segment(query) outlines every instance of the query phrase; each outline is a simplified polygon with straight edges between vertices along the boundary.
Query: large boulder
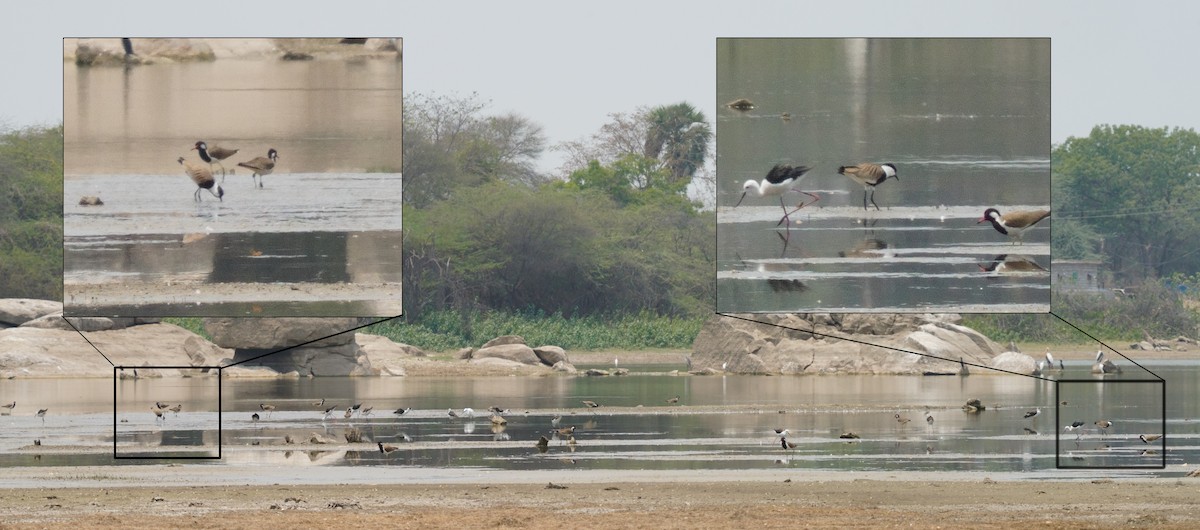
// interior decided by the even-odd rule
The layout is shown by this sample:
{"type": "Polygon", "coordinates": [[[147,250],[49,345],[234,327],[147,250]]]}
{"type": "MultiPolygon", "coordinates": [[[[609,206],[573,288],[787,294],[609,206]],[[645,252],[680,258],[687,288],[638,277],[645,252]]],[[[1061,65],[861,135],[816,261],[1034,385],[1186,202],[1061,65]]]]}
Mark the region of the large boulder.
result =
{"type": "Polygon", "coordinates": [[[990,366],[997,369],[1022,374],[1032,374],[1036,367],[1036,360],[1032,357],[1023,353],[1011,351],[999,354],[991,360],[990,366]]]}
{"type": "Polygon", "coordinates": [[[305,345],[310,347],[343,345],[354,342],[355,334],[347,331],[360,325],[357,318],[209,318],[204,320],[204,327],[216,345],[226,348],[249,349],[275,349],[295,346],[324,337],[329,337],[314,343],[305,345]]]}
{"type": "MultiPolygon", "coordinates": [[[[75,331],[29,327],[22,327],[0,330],[0,377],[112,377],[114,365],[128,367],[152,366],[215,367],[232,353],[216,346],[190,331],[171,324],[158,323],[131,327],[124,329],[87,333],[87,342],[75,331]]],[[[192,371],[160,371],[164,375],[197,375],[192,371]]]]}
{"type": "Polygon", "coordinates": [[[533,349],[534,353],[542,363],[548,366],[553,366],[560,362],[570,364],[567,354],[563,348],[556,346],[541,346],[533,349]]]}
{"type": "Polygon", "coordinates": [[[857,373],[884,374],[957,374],[959,360],[986,365],[1002,348],[973,330],[960,325],[961,319],[956,315],[906,314],[858,314],[844,315],[822,314],[795,314],[791,315],[749,315],[746,319],[715,316],[705,323],[693,345],[692,371],[718,370],[739,373],[784,374],[857,373]]]}
{"type": "Polygon", "coordinates": [[[515,335],[503,335],[505,336],[500,336],[493,339],[484,344],[480,349],[495,346],[515,344],[525,345],[527,344],[523,338],[523,337],[515,335]]]}
{"type": "Polygon", "coordinates": [[[477,359],[497,358],[529,365],[542,365],[541,361],[535,353],[533,349],[524,344],[513,344],[486,346],[475,351],[472,358],[477,359]]]}
{"type": "Polygon", "coordinates": [[[62,302],[33,299],[0,299],[0,326],[18,326],[41,317],[57,313],[60,314],[64,311],[62,302]]]}
{"type": "Polygon", "coordinates": [[[68,331],[78,330],[84,332],[102,331],[120,329],[135,325],[159,323],[161,319],[147,318],[119,317],[68,317],[64,318],[62,312],[58,312],[40,317],[20,325],[24,327],[31,327],[47,329],[56,329],[68,331]]]}

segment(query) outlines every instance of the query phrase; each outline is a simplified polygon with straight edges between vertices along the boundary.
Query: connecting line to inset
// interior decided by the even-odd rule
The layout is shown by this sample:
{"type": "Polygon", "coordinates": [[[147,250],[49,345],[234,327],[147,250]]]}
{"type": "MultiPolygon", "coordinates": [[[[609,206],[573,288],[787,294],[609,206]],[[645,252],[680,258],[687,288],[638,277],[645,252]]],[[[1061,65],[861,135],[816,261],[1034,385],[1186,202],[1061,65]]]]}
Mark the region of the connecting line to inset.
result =
{"type": "Polygon", "coordinates": [[[911,354],[963,365],[1015,375],[1053,382],[1054,379],[1011,371],[972,363],[968,363],[961,359],[957,360],[944,358],[934,355],[906,350],[890,346],[871,343],[859,340],[822,333],[814,330],[806,330],[754,320],[749,318],[717,312],[721,316],[774,327],[805,333],[826,338],[831,338],[868,346],[876,347],[897,352],[911,354]]]}
{"type": "Polygon", "coordinates": [[[99,350],[84,334],[65,317],[60,317],[70,326],[94,349],[108,362],[115,368],[116,366],[112,361],[99,350]]]}
{"type": "Polygon", "coordinates": [[[315,339],[283,348],[246,359],[224,366],[218,367],[221,369],[229,368],[241,364],[253,361],[300,347],[315,343],[333,337],[358,330],[367,327],[389,321],[399,318],[404,315],[394,315],[396,316],[388,317],[339,332],[315,339]]]}
{"type": "Polygon", "coordinates": [[[1102,341],[1076,326],[1055,313],[1052,311],[1048,313],[1082,334],[1102,345],[1104,347],[1115,353],[1156,378],[1160,381],[1165,381],[1165,379],[1108,345],[1102,341]]]}

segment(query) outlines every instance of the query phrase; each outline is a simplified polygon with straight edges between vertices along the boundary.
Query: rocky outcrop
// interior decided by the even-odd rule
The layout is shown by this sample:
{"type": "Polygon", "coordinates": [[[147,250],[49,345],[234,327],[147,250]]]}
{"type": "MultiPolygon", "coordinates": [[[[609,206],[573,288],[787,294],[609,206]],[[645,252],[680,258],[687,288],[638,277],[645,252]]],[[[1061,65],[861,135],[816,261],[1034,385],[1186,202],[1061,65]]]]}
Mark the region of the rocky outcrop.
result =
{"type": "Polygon", "coordinates": [[[1001,370],[1023,374],[1032,374],[1036,367],[1036,360],[1032,357],[1023,353],[1012,351],[1008,351],[1000,354],[990,361],[989,366],[1001,370]]]}
{"type": "Polygon", "coordinates": [[[0,299],[0,327],[7,327],[18,326],[35,319],[56,313],[62,315],[64,305],[60,302],[34,299],[0,299]]]}
{"type": "Polygon", "coordinates": [[[216,56],[206,40],[200,39],[189,39],[135,38],[130,40],[135,55],[127,57],[120,38],[91,39],[73,39],[76,47],[73,52],[75,63],[80,66],[97,66],[133,64],[144,64],[159,62],[213,61],[216,56]]]}
{"type": "Polygon", "coordinates": [[[788,315],[749,315],[745,317],[756,322],[716,315],[706,322],[693,344],[692,373],[721,371],[739,373],[774,374],[824,374],[847,373],[890,374],[958,374],[960,360],[985,365],[1002,350],[1000,346],[977,332],[961,325],[958,315],[908,314],[792,314],[788,315]]]}
{"type": "Polygon", "coordinates": [[[560,362],[570,364],[567,354],[563,348],[556,346],[543,346],[532,349],[539,360],[545,365],[552,366],[560,362]]]}
{"type": "Polygon", "coordinates": [[[533,349],[524,344],[503,344],[499,345],[486,346],[474,352],[472,359],[497,358],[521,363],[529,365],[540,365],[541,361],[535,353],[533,349]]]}
{"type": "Polygon", "coordinates": [[[62,311],[40,317],[20,325],[24,327],[30,327],[46,329],[56,329],[68,331],[78,330],[84,332],[101,331],[121,329],[136,325],[151,324],[162,321],[156,318],[128,317],[62,317],[62,311]]]}
{"type": "Polygon", "coordinates": [[[503,335],[490,340],[483,345],[480,349],[496,346],[518,344],[523,345],[527,345],[523,337],[515,335],[503,335]]]}
{"type": "Polygon", "coordinates": [[[575,367],[570,362],[564,348],[551,345],[530,348],[522,337],[514,335],[505,335],[490,340],[477,350],[469,349],[460,350],[458,356],[462,359],[476,360],[487,359],[501,359],[531,366],[540,366],[551,367],[560,372],[576,373],[575,367]]]}
{"type": "MultiPolygon", "coordinates": [[[[75,331],[29,327],[20,327],[0,330],[0,377],[113,377],[113,365],[128,367],[153,366],[216,367],[230,352],[217,347],[192,332],[171,324],[160,323],[87,333],[87,342],[75,331]]],[[[195,376],[202,372],[189,370],[158,370],[156,375],[148,371],[140,376],[195,376]]]]}
{"type": "Polygon", "coordinates": [[[215,318],[204,320],[205,329],[212,337],[213,342],[219,346],[235,349],[234,356],[227,364],[248,367],[260,366],[270,368],[281,374],[295,372],[303,376],[360,376],[373,374],[370,362],[355,340],[355,334],[347,331],[359,325],[358,320],[353,318],[269,318],[253,319],[215,318]]]}

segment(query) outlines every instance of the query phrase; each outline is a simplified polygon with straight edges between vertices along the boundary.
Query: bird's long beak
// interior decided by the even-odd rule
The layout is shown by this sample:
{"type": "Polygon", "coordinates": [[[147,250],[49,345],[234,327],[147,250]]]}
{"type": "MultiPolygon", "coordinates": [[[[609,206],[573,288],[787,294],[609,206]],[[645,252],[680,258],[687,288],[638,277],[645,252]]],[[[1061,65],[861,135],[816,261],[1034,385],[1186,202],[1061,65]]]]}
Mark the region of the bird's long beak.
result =
{"type": "Polygon", "coordinates": [[[746,196],[747,192],[744,192],[737,203],[736,203],[734,207],[737,207],[741,203],[745,196],[746,196]]]}
{"type": "Polygon", "coordinates": [[[977,224],[979,224],[988,220],[986,217],[981,217],[977,222],[977,224]]]}
{"type": "Polygon", "coordinates": [[[199,148],[197,147],[194,146],[194,147],[189,150],[196,150],[199,148]]]}

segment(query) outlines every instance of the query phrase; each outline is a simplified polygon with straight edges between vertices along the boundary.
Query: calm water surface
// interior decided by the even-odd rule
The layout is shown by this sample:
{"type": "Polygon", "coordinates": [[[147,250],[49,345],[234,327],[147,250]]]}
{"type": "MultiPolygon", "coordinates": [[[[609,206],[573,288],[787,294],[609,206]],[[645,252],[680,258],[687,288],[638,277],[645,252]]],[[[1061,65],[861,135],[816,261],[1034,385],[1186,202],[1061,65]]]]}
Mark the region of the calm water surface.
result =
{"type": "MultiPolygon", "coordinates": [[[[1045,270],[998,278],[979,267],[1013,253],[1049,269],[1049,219],[1025,235],[1025,245],[1015,248],[988,224],[975,224],[987,206],[1006,211],[1049,207],[1049,40],[919,39],[722,39],[718,41],[717,167],[718,171],[718,312],[788,312],[830,308],[893,312],[942,310],[1048,311],[1050,275],[1045,270]],[[778,197],[748,197],[735,209],[745,180],[761,180],[776,163],[812,166],[796,187],[820,196],[819,201],[795,214],[792,227],[776,227],[782,215],[778,197]],[[837,172],[837,167],[861,162],[895,163],[901,178],[878,185],[874,199],[883,210],[862,210],[863,188],[837,172]],[[755,108],[742,113],[723,105],[739,97],[753,100],[755,108]]],[[[791,210],[803,196],[789,193],[785,202],[791,210]]]]}
{"type": "MultiPolygon", "coordinates": [[[[1057,466],[1097,467],[1156,466],[1164,461],[1158,445],[1143,444],[1136,436],[1162,432],[1162,393],[1156,384],[1110,382],[1148,379],[1129,371],[1102,384],[1066,383],[1057,395],[1054,383],[1016,376],[926,377],[907,376],[711,377],[654,374],[599,378],[323,378],[281,381],[225,380],[220,396],[222,457],[211,464],[319,466],[359,465],[541,469],[572,467],[604,469],[760,469],[780,466],[846,470],[936,470],[1047,471],[1057,466]],[[402,450],[385,456],[369,445],[344,443],[343,434],[354,427],[369,441],[398,445],[402,450]],[[554,415],[562,415],[562,426],[576,426],[574,446],[549,434],[554,415]],[[344,408],[358,402],[375,409],[372,415],[343,419],[344,408]],[[491,425],[486,408],[503,406],[508,424],[502,428],[491,425]],[[989,409],[979,414],[966,414],[959,407],[970,398],[980,398],[989,409]],[[774,428],[788,428],[797,449],[782,451],[774,428]],[[1063,433],[1061,426],[1079,419],[1090,427],[1081,433],[1063,433]],[[475,418],[449,418],[446,410],[474,407],[475,418]],[[552,439],[543,454],[533,444],[543,434],[552,439]],[[314,433],[332,442],[321,446],[307,443],[314,433]],[[337,405],[334,417],[324,421],[320,409],[337,405]],[[849,443],[837,437],[848,430],[862,437],[849,443]],[[1102,418],[1114,423],[1103,431],[1091,425],[1102,418]],[[585,398],[602,405],[591,411],[579,404],[585,398]],[[1027,421],[1023,414],[1037,407],[1043,413],[1027,421]],[[269,415],[258,407],[261,402],[277,406],[269,415]],[[399,406],[413,409],[400,417],[391,413],[399,406]],[[283,436],[290,435],[299,443],[285,446],[283,436]],[[1066,400],[1056,420],[1054,403],[1066,400]],[[678,395],[677,406],[664,401],[678,395]]],[[[113,459],[112,381],[108,380],[6,381],[0,401],[19,401],[14,415],[0,417],[0,466],[154,463],[113,459]],[[32,412],[49,406],[44,425],[32,412]]],[[[218,438],[214,379],[119,381],[116,438],[121,455],[215,455],[218,438]],[[185,404],[185,410],[158,423],[149,410],[154,401],[185,404]]],[[[1200,380],[1200,362],[1162,362],[1145,364],[1167,380],[1167,475],[1179,464],[1196,462],[1200,454],[1200,406],[1193,393],[1200,380]]],[[[1084,363],[1070,364],[1063,378],[1092,380],[1084,363]]]]}

